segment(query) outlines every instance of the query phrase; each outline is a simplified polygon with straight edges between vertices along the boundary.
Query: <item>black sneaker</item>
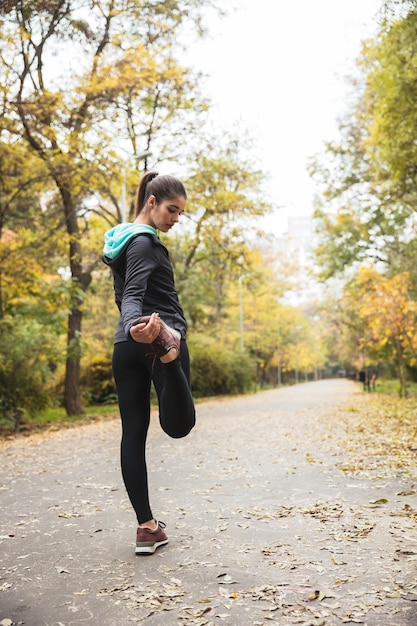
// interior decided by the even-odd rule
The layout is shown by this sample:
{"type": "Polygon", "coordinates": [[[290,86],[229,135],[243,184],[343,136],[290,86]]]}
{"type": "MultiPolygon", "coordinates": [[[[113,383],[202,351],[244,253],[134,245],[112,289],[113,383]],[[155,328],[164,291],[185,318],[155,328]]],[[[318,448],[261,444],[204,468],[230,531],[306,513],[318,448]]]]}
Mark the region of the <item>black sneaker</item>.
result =
{"type": "Polygon", "coordinates": [[[153,554],[157,548],[168,543],[168,538],[164,530],[166,525],[162,522],[157,520],[157,526],[155,530],[151,530],[150,528],[142,527],[137,528],[136,545],[135,554],[153,554]]]}

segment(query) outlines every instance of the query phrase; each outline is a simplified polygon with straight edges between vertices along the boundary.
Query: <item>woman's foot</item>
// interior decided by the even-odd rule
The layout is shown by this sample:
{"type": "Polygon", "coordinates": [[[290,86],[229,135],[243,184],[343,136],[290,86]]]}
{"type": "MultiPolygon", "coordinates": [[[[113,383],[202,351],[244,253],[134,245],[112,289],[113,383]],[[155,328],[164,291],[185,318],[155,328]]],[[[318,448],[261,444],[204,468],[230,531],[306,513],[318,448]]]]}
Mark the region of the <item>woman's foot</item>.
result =
{"type": "Polygon", "coordinates": [[[157,338],[150,344],[156,357],[160,358],[162,363],[170,363],[178,357],[180,350],[181,335],[178,331],[170,327],[162,320],[160,320],[161,324],[160,331],[157,338]]]}
{"type": "Polygon", "coordinates": [[[176,347],[171,347],[173,348],[170,348],[166,354],[166,355],[160,357],[160,361],[165,364],[173,361],[178,357],[179,351],[176,347]]]}
{"type": "MultiPolygon", "coordinates": [[[[180,348],[181,336],[179,332],[166,324],[163,320],[159,319],[160,323],[160,328],[159,333],[155,340],[150,343],[154,356],[154,360],[158,358],[165,364],[174,361],[178,356],[180,352],[180,348]]],[[[142,322],[148,323],[150,319],[150,316],[144,316],[138,320],[138,324],[142,322]]]]}
{"type": "Polygon", "coordinates": [[[164,531],[165,527],[165,523],[154,520],[155,527],[153,530],[146,525],[142,525],[137,528],[136,545],[135,554],[153,554],[157,548],[168,543],[168,537],[164,531]]]}

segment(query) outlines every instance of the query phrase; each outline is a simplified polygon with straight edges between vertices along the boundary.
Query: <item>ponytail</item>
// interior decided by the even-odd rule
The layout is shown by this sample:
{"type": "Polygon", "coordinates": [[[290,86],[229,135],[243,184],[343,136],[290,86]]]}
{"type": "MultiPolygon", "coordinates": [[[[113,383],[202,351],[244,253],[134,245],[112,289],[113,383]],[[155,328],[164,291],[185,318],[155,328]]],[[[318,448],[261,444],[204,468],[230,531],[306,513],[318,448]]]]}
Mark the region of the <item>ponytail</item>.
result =
{"type": "Polygon", "coordinates": [[[178,179],[172,176],[166,175],[160,175],[155,170],[144,174],[138,187],[135,200],[135,213],[137,217],[143,209],[148,199],[152,195],[156,198],[157,205],[164,200],[168,200],[180,196],[187,199],[186,191],[182,182],[178,179]]]}

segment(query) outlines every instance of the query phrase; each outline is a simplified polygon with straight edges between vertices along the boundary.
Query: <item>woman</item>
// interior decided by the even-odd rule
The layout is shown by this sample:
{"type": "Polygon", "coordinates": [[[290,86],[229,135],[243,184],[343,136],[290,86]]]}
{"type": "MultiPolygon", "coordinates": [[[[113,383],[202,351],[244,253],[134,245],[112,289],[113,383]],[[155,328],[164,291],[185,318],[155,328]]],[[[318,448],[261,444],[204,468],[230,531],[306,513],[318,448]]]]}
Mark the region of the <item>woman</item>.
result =
{"type": "Polygon", "coordinates": [[[178,438],[186,436],[195,424],[195,409],[190,387],[189,354],[185,339],[187,324],[175,290],[173,272],[167,249],[158,238],[158,231],[166,233],[177,223],[185,208],[187,196],[182,182],[171,176],[148,172],[142,179],[138,188],[135,205],[136,218],[133,223],[120,224],[106,233],[102,260],[111,267],[114,280],[115,301],[121,313],[115,335],[112,362],[122,423],[121,462],[123,480],[138,521],[136,544],[136,554],[149,554],[168,542],[164,523],[154,519],[149,500],[145,447],[150,418],[150,393],[152,380],[158,397],[160,425],[170,437],[178,438]]]}

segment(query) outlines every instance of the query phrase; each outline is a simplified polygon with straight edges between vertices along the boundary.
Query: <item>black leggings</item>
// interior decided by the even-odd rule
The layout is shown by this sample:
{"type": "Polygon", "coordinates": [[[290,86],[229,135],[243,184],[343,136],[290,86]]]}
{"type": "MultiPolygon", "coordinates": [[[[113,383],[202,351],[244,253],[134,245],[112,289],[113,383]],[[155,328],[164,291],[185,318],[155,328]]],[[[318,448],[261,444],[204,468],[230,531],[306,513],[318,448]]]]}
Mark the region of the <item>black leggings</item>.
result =
{"type": "Polygon", "coordinates": [[[150,420],[150,389],[152,380],[158,397],[160,423],[162,428],[170,437],[179,438],[186,436],[195,424],[195,410],[190,385],[190,367],[188,350],[185,340],[181,340],[180,355],[171,363],[163,364],[157,358],[152,371],[153,356],[150,356],[150,346],[132,341],[116,343],[114,347],[112,366],[118,394],[118,399],[122,423],[121,458],[122,475],[127,492],[140,524],[153,518],[149,500],[148,482],[145,449],[146,441],[150,420]]]}

